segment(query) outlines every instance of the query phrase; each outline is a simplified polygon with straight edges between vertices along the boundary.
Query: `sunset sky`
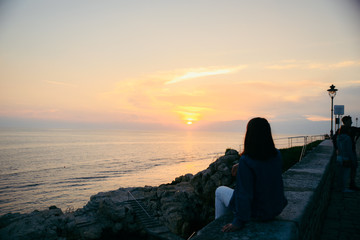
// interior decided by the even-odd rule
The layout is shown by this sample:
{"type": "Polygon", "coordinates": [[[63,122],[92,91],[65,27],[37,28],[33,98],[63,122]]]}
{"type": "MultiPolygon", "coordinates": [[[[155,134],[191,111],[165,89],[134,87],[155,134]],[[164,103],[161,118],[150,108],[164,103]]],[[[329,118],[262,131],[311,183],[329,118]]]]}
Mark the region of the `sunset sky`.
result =
{"type": "Polygon", "coordinates": [[[334,100],[334,105],[345,105],[345,114],[353,116],[354,126],[360,113],[360,5],[354,0],[244,1],[238,0],[118,0],[114,1],[70,0],[8,0],[0,1],[0,127],[44,126],[55,127],[85,126],[90,127],[112,127],[130,129],[158,129],[243,130],[244,125],[250,118],[260,116],[268,118],[276,131],[312,134],[328,133],[330,129],[330,98],[326,90],[333,83],[339,91],[334,100]]]}

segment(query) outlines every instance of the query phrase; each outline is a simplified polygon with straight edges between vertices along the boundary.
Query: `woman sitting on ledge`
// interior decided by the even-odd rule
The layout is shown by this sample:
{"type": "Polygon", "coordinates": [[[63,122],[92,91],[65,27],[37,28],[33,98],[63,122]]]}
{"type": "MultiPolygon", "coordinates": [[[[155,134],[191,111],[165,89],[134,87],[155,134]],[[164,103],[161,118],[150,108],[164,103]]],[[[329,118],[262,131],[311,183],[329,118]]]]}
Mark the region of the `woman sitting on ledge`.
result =
{"type": "Polygon", "coordinates": [[[238,164],[234,165],[232,169],[232,175],[236,177],[236,186],[234,190],[225,186],[218,187],[215,194],[215,219],[231,211],[235,214],[233,221],[222,228],[222,232],[229,232],[238,230],[244,227],[245,223],[251,220],[266,221],[271,220],[275,217],[280,214],[287,204],[287,200],[284,195],[282,175],[282,160],[280,152],[276,149],[273,140],[270,126],[267,120],[263,118],[254,118],[248,122],[244,145],[244,150],[238,164]]]}

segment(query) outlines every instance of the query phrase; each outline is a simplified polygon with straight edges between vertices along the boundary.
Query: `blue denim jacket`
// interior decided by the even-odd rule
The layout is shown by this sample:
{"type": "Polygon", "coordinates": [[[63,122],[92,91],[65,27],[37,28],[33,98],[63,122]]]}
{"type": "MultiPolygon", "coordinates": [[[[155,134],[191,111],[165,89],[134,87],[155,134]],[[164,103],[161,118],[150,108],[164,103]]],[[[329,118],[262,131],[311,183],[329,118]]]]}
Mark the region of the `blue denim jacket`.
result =
{"type": "Polygon", "coordinates": [[[234,213],[233,225],[240,227],[246,222],[252,219],[262,221],[270,220],[281,213],[287,204],[287,200],[285,197],[282,176],[282,159],[279,150],[277,156],[266,160],[255,160],[246,155],[242,156],[239,161],[239,165],[236,178],[236,186],[229,205],[234,213]]]}
{"type": "Polygon", "coordinates": [[[339,156],[341,156],[342,160],[349,160],[356,161],[356,155],[353,154],[352,143],[352,141],[349,135],[345,134],[341,134],[337,137],[338,155],[339,156]]]}

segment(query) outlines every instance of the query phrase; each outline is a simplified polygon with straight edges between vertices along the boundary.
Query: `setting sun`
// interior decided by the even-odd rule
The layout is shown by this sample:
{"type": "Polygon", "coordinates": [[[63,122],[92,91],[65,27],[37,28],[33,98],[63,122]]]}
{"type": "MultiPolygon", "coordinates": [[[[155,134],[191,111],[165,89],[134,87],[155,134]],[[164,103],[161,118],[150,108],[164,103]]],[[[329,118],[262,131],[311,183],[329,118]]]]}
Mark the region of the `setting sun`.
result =
{"type": "Polygon", "coordinates": [[[245,121],[257,116],[265,117],[288,133],[288,129],[296,130],[303,134],[306,129],[313,134],[327,132],[330,124],[329,98],[326,90],[333,83],[339,91],[333,103],[346,106],[346,115],[358,117],[360,109],[358,93],[360,88],[359,75],[360,70],[358,9],[345,1],[297,1],[293,4],[271,3],[265,0],[260,0],[261,4],[250,1],[212,1],[204,6],[196,1],[136,1],[128,1],[125,8],[122,0],[106,4],[96,1],[73,4],[71,0],[55,1],[47,4],[37,1],[0,1],[1,10],[7,14],[1,14],[0,39],[0,87],[0,127],[44,127],[69,128],[87,126],[93,128],[146,129],[232,131],[245,121]],[[183,9],[189,9],[186,22],[182,20],[183,9]],[[152,15],[144,14],[151,5],[152,15]],[[298,9],[306,9],[306,14],[300,14],[298,9]],[[211,31],[199,31],[199,29],[211,29],[211,31]]]}

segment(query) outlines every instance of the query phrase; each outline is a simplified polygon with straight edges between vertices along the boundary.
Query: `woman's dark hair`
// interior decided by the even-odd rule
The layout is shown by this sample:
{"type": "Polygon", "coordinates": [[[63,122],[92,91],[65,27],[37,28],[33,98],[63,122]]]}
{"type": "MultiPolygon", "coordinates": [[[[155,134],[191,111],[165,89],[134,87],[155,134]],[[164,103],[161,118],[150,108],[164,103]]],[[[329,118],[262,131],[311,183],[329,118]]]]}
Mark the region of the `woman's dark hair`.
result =
{"type": "Polygon", "coordinates": [[[263,160],[268,159],[277,155],[277,150],[276,150],[272,136],[270,125],[267,120],[263,118],[258,117],[250,120],[247,125],[247,129],[244,142],[244,150],[242,154],[245,154],[249,156],[254,159],[263,160]]]}
{"type": "Polygon", "coordinates": [[[352,119],[350,115],[342,117],[342,119],[341,119],[343,123],[348,122],[346,121],[351,121],[352,119]]]}

